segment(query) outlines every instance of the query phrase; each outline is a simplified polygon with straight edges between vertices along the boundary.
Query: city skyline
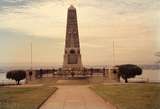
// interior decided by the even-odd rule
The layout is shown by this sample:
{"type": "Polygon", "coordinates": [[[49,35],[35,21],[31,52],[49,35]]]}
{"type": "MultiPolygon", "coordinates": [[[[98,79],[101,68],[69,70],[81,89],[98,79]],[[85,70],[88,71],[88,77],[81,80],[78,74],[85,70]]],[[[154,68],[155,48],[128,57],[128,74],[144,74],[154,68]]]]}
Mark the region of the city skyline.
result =
{"type": "MultiPolygon", "coordinates": [[[[81,46],[82,57],[84,65],[104,65],[113,64],[113,40],[115,43],[115,58],[116,64],[130,63],[147,64],[151,64],[156,62],[155,52],[160,51],[160,46],[158,43],[160,40],[159,36],[160,34],[159,29],[160,31],[160,7],[159,9],[160,3],[158,0],[142,0],[140,1],[136,0],[133,2],[129,0],[116,0],[112,1],[102,0],[101,1],[95,0],[79,0],[75,5],[77,9],[79,30],[81,46]]],[[[71,3],[66,2],[63,0],[47,0],[46,2],[39,0],[40,1],[28,0],[20,0],[15,1],[11,0],[2,0],[0,3],[0,40],[1,46],[0,63],[30,63],[30,43],[33,42],[33,63],[46,63],[50,64],[62,65],[63,61],[63,56],[65,40],[65,34],[67,14],[67,9],[71,3]]]]}

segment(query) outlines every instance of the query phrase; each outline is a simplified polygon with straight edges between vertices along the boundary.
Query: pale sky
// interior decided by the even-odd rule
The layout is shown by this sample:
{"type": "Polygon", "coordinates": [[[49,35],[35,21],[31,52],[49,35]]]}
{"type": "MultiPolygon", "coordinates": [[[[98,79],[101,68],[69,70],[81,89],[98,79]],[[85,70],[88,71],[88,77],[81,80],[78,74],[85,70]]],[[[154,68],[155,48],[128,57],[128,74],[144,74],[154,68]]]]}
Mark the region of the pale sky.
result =
{"type": "Polygon", "coordinates": [[[155,52],[160,51],[160,0],[76,0],[78,1],[70,0],[72,1],[66,0],[0,0],[0,64],[13,64],[18,63],[29,64],[30,60],[30,43],[33,42],[33,63],[56,65],[62,65],[63,61],[65,33],[66,27],[67,9],[70,4],[74,4],[77,9],[79,29],[81,49],[82,61],[84,65],[104,65],[113,64],[113,39],[115,43],[115,58],[116,64],[130,63],[143,64],[151,64],[157,61],[155,57],[155,52]]]}

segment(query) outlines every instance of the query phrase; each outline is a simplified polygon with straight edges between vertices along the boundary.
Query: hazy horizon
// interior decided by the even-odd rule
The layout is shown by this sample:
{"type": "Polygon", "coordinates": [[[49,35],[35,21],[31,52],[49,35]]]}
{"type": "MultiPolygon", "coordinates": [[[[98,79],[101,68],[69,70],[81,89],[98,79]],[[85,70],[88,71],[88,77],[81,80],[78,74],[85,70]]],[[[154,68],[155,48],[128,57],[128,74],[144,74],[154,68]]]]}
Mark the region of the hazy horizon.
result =
{"type": "Polygon", "coordinates": [[[123,64],[127,63],[140,64],[153,64],[157,62],[157,58],[155,56],[156,52],[160,51],[160,36],[160,0],[133,0],[135,1],[127,0],[75,0],[44,0],[1,0],[0,3],[0,51],[1,49],[0,58],[0,63],[8,63],[12,64],[17,63],[27,63],[29,66],[30,60],[30,44],[32,41],[33,47],[33,63],[52,63],[58,65],[62,65],[63,61],[64,49],[65,33],[66,27],[67,9],[70,4],[74,4],[77,10],[80,39],[82,59],[83,65],[104,65],[113,64],[113,39],[115,43],[115,58],[116,64],[123,64]]]}

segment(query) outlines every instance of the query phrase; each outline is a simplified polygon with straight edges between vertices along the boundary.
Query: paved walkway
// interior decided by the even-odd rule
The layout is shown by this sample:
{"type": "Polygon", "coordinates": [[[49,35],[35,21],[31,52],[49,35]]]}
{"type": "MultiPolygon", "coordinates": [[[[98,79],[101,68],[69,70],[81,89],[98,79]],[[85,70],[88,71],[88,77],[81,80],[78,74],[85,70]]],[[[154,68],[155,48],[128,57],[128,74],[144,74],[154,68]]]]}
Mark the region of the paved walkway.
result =
{"type": "Polygon", "coordinates": [[[80,85],[82,86],[75,86],[72,85],[68,86],[58,86],[59,89],[58,89],[56,93],[51,96],[44,104],[40,109],[117,109],[110,104],[105,102],[102,98],[98,96],[91,90],[86,86],[80,85]]]}

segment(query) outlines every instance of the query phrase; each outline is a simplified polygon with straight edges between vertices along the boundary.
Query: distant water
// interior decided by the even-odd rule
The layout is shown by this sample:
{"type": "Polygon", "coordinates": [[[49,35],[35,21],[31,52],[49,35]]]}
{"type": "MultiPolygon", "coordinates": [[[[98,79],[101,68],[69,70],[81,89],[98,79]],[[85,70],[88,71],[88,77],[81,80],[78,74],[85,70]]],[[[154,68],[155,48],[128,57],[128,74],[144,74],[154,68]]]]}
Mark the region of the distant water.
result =
{"type": "Polygon", "coordinates": [[[0,73],[0,83],[14,83],[12,82],[16,83],[15,82],[14,80],[10,80],[6,78],[6,73],[0,73]]]}
{"type": "Polygon", "coordinates": [[[128,80],[135,81],[137,80],[140,81],[142,80],[143,81],[156,82],[160,82],[160,70],[143,70],[143,71],[142,75],[138,76],[135,77],[137,78],[132,78],[128,80]]]}
{"type": "MultiPolygon", "coordinates": [[[[143,74],[139,76],[136,76],[136,78],[129,79],[129,80],[134,81],[139,80],[137,81],[142,81],[140,80],[145,81],[156,82],[160,82],[160,70],[143,70],[143,74]]],[[[0,73],[0,83],[4,83],[2,82],[7,83],[5,82],[9,83],[7,82],[11,83],[15,82],[15,81],[7,79],[6,77],[6,73],[0,73]]]]}

